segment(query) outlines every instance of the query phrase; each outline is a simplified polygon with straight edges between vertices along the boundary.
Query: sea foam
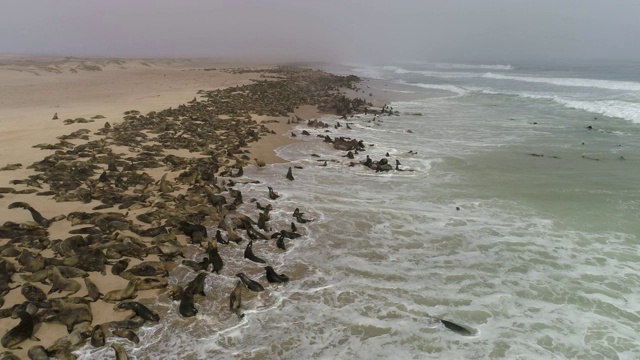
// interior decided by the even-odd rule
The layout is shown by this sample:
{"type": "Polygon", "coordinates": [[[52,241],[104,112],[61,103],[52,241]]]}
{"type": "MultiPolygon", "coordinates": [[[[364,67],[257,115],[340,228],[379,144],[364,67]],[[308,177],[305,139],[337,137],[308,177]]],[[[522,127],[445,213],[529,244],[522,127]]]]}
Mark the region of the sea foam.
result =
{"type": "Polygon", "coordinates": [[[505,75],[488,72],[482,75],[482,77],[500,80],[509,80],[526,82],[551,84],[560,86],[583,87],[599,88],[603,89],[614,90],[640,91],[640,83],[636,82],[618,81],[593,79],[575,78],[560,78],[538,77],[505,75]]]}

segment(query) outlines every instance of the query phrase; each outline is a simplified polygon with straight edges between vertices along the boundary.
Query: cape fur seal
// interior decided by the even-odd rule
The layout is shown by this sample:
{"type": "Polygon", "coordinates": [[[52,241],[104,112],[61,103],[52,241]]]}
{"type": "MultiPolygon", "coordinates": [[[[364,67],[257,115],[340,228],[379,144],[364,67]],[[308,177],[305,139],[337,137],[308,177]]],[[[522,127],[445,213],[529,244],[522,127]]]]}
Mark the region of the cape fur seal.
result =
{"type": "Polygon", "coordinates": [[[136,344],[139,344],[140,340],[136,333],[129,329],[117,328],[112,330],[112,333],[117,336],[123,338],[125,338],[131,341],[136,344]]]}
{"type": "Polygon", "coordinates": [[[44,218],[41,214],[27,203],[25,202],[13,202],[15,203],[11,203],[8,207],[10,209],[18,208],[22,208],[28,210],[31,214],[34,221],[40,225],[44,227],[48,227],[50,223],[48,219],[44,218]]]}
{"type": "Polygon", "coordinates": [[[207,273],[199,273],[186,287],[182,296],[181,301],[179,307],[179,311],[182,316],[187,317],[195,316],[198,311],[194,306],[194,295],[199,294],[205,296],[204,289],[204,283],[207,273]]]}
{"type": "Polygon", "coordinates": [[[125,310],[132,310],[138,316],[148,321],[157,322],[160,320],[159,315],[151,310],[141,303],[134,301],[128,301],[124,302],[121,302],[113,308],[118,311],[125,310]]]}
{"type": "Polygon", "coordinates": [[[290,167],[289,166],[288,171],[286,175],[286,178],[291,181],[295,180],[294,179],[294,178],[292,174],[292,168],[290,167]]]}
{"type": "Polygon", "coordinates": [[[274,269],[270,266],[263,267],[266,271],[266,276],[268,281],[272,283],[274,282],[278,283],[282,283],[290,281],[289,280],[289,278],[284,274],[277,274],[274,269]]]}
{"type": "Polygon", "coordinates": [[[283,250],[286,250],[284,239],[284,235],[280,233],[276,241],[276,243],[277,247],[283,250]]]}
{"type": "Polygon", "coordinates": [[[115,302],[128,299],[133,299],[137,297],[136,290],[136,285],[140,279],[133,279],[128,282],[127,286],[123,289],[110,291],[103,296],[103,300],[107,302],[115,302]]]}
{"type": "Polygon", "coordinates": [[[243,273],[239,273],[235,276],[239,277],[243,284],[250,290],[256,292],[260,292],[265,290],[263,286],[259,283],[249,278],[243,273]]]}
{"type": "Polygon", "coordinates": [[[461,335],[466,336],[473,336],[474,332],[468,328],[464,326],[445,320],[441,319],[438,319],[445,327],[461,335]]]}
{"type": "Polygon", "coordinates": [[[117,343],[113,343],[111,346],[114,350],[115,352],[116,360],[128,360],[129,358],[125,350],[121,344],[117,343]]]}
{"type": "Polygon", "coordinates": [[[7,333],[2,337],[0,341],[3,347],[8,349],[12,349],[24,341],[28,339],[33,337],[33,333],[35,324],[34,318],[30,314],[25,311],[18,311],[16,315],[20,318],[19,324],[7,331],[7,333]]]}
{"type": "Polygon", "coordinates": [[[230,295],[230,311],[234,312],[238,317],[239,318],[245,317],[244,316],[244,315],[241,311],[241,306],[242,302],[241,298],[242,286],[242,282],[238,281],[236,284],[235,288],[233,290],[230,295]]]}
{"type": "Polygon", "coordinates": [[[102,325],[95,325],[91,333],[91,338],[90,342],[92,346],[97,348],[101,347],[105,345],[105,334],[102,325]]]}
{"type": "Polygon", "coordinates": [[[43,290],[29,283],[22,284],[21,291],[22,295],[28,300],[33,302],[37,302],[46,301],[47,297],[43,290]]]}
{"type": "Polygon", "coordinates": [[[253,240],[251,240],[245,249],[244,254],[244,258],[248,259],[254,262],[261,263],[266,263],[266,261],[260,258],[253,254],[252,247],[253,240]]]}
{"type": "Polygon", "coordinates": [[[217,247],[215,247],[210,243],[212,242],[208,242],[207,247],[207,251],[209,258],[209,260],[212,265],[212,272],[214,272],[219,273],[222,268],[223,268],[224,264],[224,263],[221,257],[218,252],[217,247]]]}

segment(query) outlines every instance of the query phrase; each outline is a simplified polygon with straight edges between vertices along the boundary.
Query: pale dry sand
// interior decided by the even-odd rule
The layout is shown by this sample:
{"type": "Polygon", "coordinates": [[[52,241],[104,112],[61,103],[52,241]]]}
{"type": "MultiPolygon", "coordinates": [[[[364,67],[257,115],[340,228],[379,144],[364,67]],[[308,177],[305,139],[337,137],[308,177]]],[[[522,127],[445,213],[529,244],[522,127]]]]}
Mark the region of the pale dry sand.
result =
{"type": "MultiPolygon", "coordinates": [[[[219,70],[202,72],[203,68],[258,67],[270,67],[270,64],[228,63],[208,60],[94,59],[0,56],[0,168],[9,164],[22,163],[22,169],[0,172],[0,187],[11,187],[17,190],[27,189],[26,185],[11,185],[10,180],[26,178],[34,173],[28,166],[54,152],[31,147],[40,143],[57,143],[57,137],[81,129],[89,129],[91,135],[107,122],[116,123],[122,121],[123,112],[134,109],[144,113],[177,106],[193,99],[198,90],[209,90],[250,83],[250,79],[259,76],[255,73],[233,74],[219,70]],[[94,122],[64,125],[63,119],[89,118],[100,114],[105,117],[94,122]],[[52,120],[54,113],[58,114],[59,120],[52,120]]],[[[5,194],[0,200],[0,221],[22,223],[32,220],[29,212],[21,209],[8,209],[8,205],[17,200],[29,203],[47,218],[76,211],[89,211],[100,203],[57,202],[50,198],[31,194],[5,194]]],[[[292,130],[285,117],[254,117],[276,132],[250,145],[251,157],[272,163],[285,161],[276,156],[273,149],[297,141],[283,135],[292,130]]],[[[65,326],[47,323],[36,326],[36,335],[41,341],[28,340],[21,345],[24,350],[13,350],[14,354],[26,359],[26,351],[34,345],[50,346],[54,340],[66,334],[65,326]]],[[[123,288],[128,281],[110,274],[110,266],[107,266],[107,276],[91,273],[91,278],[102,293],[123,288]]],[[[92,304],[95,324],[124,319],[129,313],[113,313],[111,305],[100,301],[92,304]]],[[[69,238],[70,222],[62,221],[52,224],[48,229],[51,239],[69,238]]],[[[320,116],[315,107],[304,106],[296,110],[297,115],[306,119],[320,116]]],[[[4,308],[25,300],[19,291],[11,291],[5,298],[4,308]]],[[[0,319],[0,335],[18,323],[18,319],[0,319]]],[[[157,297],[158,290],[139,291],[138,299],[157,297]]],[[[87,292],[83,281],[77,278],[83,288],[74,296],[85,296],[87,292]]],[[[22,279],[15,273],[13,285],[23,283],[22,279]]],[[[0,245],[6,244],[8,239],[0,239],[0,245]]],[[[46,293],[49,287],[38,284],[46,293]]],[[[64,293],[51,296],[63,297],[64,293]]]]}

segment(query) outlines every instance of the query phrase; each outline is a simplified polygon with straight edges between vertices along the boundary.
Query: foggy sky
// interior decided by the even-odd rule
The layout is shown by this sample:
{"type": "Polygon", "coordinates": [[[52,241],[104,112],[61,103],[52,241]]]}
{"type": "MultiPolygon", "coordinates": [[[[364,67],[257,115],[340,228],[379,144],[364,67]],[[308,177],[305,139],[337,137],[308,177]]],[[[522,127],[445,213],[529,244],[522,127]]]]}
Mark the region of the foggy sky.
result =
{"type": "Polygon", "coordinates": [[[204,56],[283,60],[380,62],[408,60],[485,62],[597,60],[640,60],[640,1],[627,0],[307,0],[1,0],[0,5],[0,52],[96,56],[181,57],[204,56]]]}

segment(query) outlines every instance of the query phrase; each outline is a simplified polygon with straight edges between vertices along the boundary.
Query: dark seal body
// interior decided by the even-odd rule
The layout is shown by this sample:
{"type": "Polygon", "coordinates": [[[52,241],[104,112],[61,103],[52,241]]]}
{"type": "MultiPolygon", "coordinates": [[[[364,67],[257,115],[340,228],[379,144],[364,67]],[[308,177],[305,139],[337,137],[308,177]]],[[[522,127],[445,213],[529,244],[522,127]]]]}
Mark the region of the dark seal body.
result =
{"type": "Polygon", "coordinates": [[[128,301],[126,302],[122,302],[115,306],[117,310],[121,310],[125,309],[134,311],[135,314],[148,321],[157,322],[161,319],[158,314],[152,311],[144,305],[138,302],[132,301],[128,301]]]}
{"type": "Polygon", "coordinates": [[[263,286],[259,283],[256,281],[252,280],[249,278],[243,273],[238,273],[236,276],[240,278],[242,282],[246,285],[249,290],[256,292],[260,292],[265,290],[263,286]]]}
{"type": "Polygon", "coordinates": [[[20,319],[19,324],[12,328],[4,335],[0,341],[3,347],[10,349],[15,347],[19,344],[33,336],[33,333],[35,322],[33,318],[30,314],[25,311],[18,311],[17,315],[20,319]]]}
{"type": "Polygon", "coordinates": [[[245,249],[244,254],[244,258],[248,259],[254,262],[261,263],[266,263],[266,261],[258,257],[253,253],[252,248],[253,240],[251,240],[245,249]]]}
{"type": "Polygon", "coordinates": [[[268,281],[272,283],[274,282],[278,283],[282,283],[290,281],[289,280],[289,278],[284,274],[277,274],[274,269],[270,266],[266,266],[264,269],[266,270],[266,276],[268,281]]]}

